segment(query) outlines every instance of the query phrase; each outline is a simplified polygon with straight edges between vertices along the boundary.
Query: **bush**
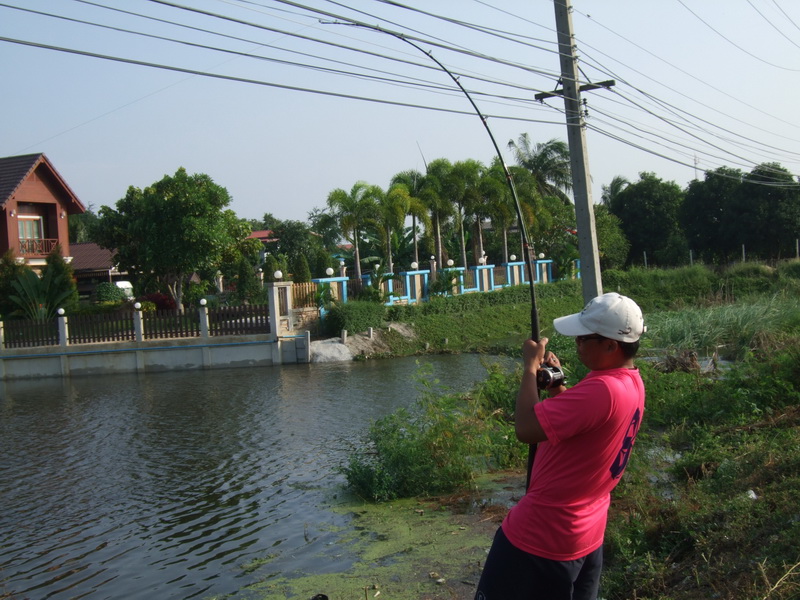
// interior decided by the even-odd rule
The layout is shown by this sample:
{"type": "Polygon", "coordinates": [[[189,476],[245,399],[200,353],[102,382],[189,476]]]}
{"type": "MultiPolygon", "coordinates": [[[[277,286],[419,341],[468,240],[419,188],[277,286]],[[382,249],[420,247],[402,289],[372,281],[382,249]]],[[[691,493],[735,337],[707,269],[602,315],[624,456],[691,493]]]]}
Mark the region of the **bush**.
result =
{"type": "Polygon", "coordinates": [[[781,263],[778,267],[778,273],[780,277],[792,280],[800,280],[800,260],[791,260],[781,263]]]}
{"type": "Polygon", "coordinates": [[[97,302],[101,303],[105,302],[120,303],[128,299],[123,290],[111,282],[102,282],[97,285],[95,293],[97,302]]]}
{"type": "Polygon", "coordinates": [[[386,313],[386,308],[383,304],[365,301],[350,301],[344,304],[334,304],[326,316],[324,322],[324,329],[326,334],[336,336],[343,330],[353,333],[367,331],[370,327],[379,328],[383,326],[386,313]]]}
{"type": "Polygon", "coordinates": [[[292,272],[292,281],[296,283],[306,283],[311,281],[311,271],[306,256],[303,254],[298,254],[295,258],[291,266],[292,272]]]}
{"type": "Polygon", "coordinates": [[[175,300],[170,296],[159,292],[155,292],[146,295],[139,299],[143,306],[145,303],[149,303],[155,306],[157,310],[176,310],[176,305],[175,300]]]}
{"type": "Polygon", "coordinates": [[[726,269],[723,275],[723,283],[728,296],[734,298],[755,293],[766,293],[773,289],[778,279],[776,270],[761,263],[747,262],[745,263],[738,263],[726,269]]]}
{"type": "Polygon", "coordinates": [[[437,396],[429,389],[412,409],[401,409],[379,420],[370,428],[367,445],[351,456],[343,472],[351,489],[364,498],[378,502],[401,497],[447,493],[469,485],[477,472],[523,465],[527,446],[517,441],[511,419],[519,378],[508,376],[500,366],[488,366],[489,376],[468,394],[437,396]]]}

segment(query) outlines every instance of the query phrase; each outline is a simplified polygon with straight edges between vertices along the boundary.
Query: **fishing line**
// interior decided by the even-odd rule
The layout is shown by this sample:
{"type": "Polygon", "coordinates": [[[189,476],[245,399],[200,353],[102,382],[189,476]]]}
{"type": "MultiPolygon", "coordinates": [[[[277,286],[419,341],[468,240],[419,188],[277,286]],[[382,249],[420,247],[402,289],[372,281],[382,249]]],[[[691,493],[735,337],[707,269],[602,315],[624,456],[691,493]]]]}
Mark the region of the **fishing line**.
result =
{"type": "MultiPolygon", "coordinates": [[[[531,307],[531,338],[538,343],[540,335],[538,313],[532,264],[533,248],[530,243],[522,212],[520,203],[512,177],[488,123],[488,119],[482,113],[469,93],[454,74],[429,51],[427,51],[398,32],[384,29],[377,26],[356,22],[335,21],[331,22],[319,21],[325,24],[339,24],[365,28],[392,36],[410,45],[436,63],[455,83],[469,101],[488,134],[504,172],[506,181],[513,199],[523,246],[526,252],[525,261],[529,283],[531,307]]],[[[526,492],[530,485],[531,475],[536,446],[532,443],[529,447],[527,467],[526,492]]]]}

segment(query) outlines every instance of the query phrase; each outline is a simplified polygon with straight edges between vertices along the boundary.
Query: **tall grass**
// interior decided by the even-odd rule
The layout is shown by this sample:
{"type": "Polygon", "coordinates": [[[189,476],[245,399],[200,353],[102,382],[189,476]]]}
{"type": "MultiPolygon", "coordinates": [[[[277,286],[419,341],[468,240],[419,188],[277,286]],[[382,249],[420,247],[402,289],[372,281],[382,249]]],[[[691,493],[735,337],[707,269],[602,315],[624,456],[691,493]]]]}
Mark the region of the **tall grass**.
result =
{"type": "Polygon", "coordinates": [[[778,295],[756,299],[749,303],[741,303],[707,307],[689,308],[678,311],[666,311],[653,313],[646,318],[648,332],[645,339],[648,347],[665,349],[670,352],[689,350],[705,355],[717,354],[729,358],[741,358],[744,352],[757,348],[764,340],[765,336],[778,337],[797,330],[800,326],[800,298],[778,295]]]}

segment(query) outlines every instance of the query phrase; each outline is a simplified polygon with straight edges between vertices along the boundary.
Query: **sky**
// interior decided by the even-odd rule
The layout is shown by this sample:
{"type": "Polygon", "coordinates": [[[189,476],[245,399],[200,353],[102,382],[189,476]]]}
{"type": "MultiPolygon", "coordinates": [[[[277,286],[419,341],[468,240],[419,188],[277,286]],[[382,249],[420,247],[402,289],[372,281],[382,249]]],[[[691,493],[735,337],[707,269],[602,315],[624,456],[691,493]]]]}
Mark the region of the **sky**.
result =
{"type": "MultiPolygon", "coordinates": [[[[209,0],[0,0],[0,157],[44,152],[84,205],[96,211],[123,198],[129,186],[143,188],[184,167],[189,173],[205,173],[231,193],[231,207],[241,218],[260,219],[267,212],[280,219],[306,220],[310,211],[325,208],[328,195],[337,187],[349,191],[358,180],[387,188],[393,175],[411,168],[422,172],[432,159],[492,161],[497,152],[481,119],[444,69],[455,75],[478,107],[507,164],[515,164],[507,143],[526,132],[533,143],[567,139],[563,100],[535,101],[534,94],[559,87],[560,70],[553,0],[359,0],[337,1],[209,0]]],[[[616,175],[634,182],[645,170],[682,187],[722,165],[748,172],[762,162],[777,162],[794,174],[800,173],[800,121],[797,110],[800,87],[800,3],[784,0],[572,0],[572,19],[582,84],[614,80],[614,87],[584,93],[588,157],[594,202],[616,175]]]]}

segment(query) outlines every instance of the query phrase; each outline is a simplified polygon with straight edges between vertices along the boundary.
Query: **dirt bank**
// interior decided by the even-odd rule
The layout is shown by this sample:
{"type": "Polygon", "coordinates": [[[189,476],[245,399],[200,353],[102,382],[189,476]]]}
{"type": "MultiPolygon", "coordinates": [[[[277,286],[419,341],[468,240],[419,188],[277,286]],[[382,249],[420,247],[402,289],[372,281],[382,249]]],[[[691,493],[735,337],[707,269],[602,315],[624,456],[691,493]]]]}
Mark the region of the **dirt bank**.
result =
{"type": "Polygon", "coordinates": [[[331,600],[472,600],[485,557],[495,532],[510,506],[518,500],[524,486],[524,473],[501,473],[481,479],[474,491],[452,496],[401,500],[390,503],[376,504],[348,500],[333,506],[333,510],[349,516],[351,525],[338,533],[338,546],[342,552],[352,553],[357,558],[346,571],[308,576],[274,576],[251,588],[263,600],[294,598],[307,600],[323,593],[331,600]]]}

